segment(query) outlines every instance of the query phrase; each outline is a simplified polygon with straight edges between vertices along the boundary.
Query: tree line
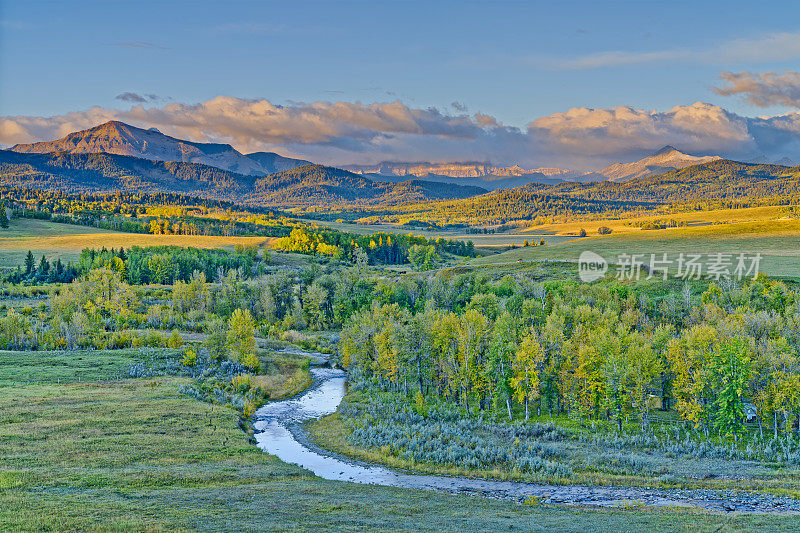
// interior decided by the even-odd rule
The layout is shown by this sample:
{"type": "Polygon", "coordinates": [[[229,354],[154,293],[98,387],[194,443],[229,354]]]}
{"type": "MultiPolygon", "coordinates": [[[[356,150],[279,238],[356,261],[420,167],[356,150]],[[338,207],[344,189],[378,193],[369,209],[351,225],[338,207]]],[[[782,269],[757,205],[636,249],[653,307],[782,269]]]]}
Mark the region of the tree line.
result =
{"type": "Polygon", "coordinates": [[[700,296],[687,289],[680,294],[661,299],[634,292],[624,285],[582,285],[564,281],[534,284],[509,277],[488,283],[460,278],[434,284],[410,307],[400,302],[376,301],[355,313],[344,325],[340,347],[342,363],[350,372],[382,387],[452,401],[473,412],[503,412],[510,419],[537,413],[566,414],[622,421],[633,416],[647,426],[649,410],[676,408],[682,418],[711,434],[735,437],[744,429],[746,403],[755,406],[760,429],[772,427],[773,431],[797,431],[800,423],[800,295],[783,284],[760,277],[741,286],[712,284],[700,296]],[[466,283],[471,290],[457,290],[466,283]]]}

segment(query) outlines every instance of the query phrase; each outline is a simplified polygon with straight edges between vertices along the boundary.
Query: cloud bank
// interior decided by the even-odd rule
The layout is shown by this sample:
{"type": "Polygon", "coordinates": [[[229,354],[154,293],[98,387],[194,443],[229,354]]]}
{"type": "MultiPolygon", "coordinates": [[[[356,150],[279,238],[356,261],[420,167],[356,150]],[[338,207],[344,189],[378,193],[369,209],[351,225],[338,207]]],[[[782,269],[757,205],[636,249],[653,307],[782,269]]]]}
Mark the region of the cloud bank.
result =
{"type": "Polygon", "coordinates": [[[720,77],[724,82],[723,86],[714,88],[716,93],[724,96],[741,95],[747,102],[760,107],[780,106],[795,107],[800,107],[800,73],[793,71],[785,71],[783,72],[768,72],[761,74],[749,72],[723,72],[720,77]]]}
{"type": "MultiPolygon", "coordinates": [[[[519,164],[527,167],[552,166],[582,170],[595,169],[614,161],[628,161],[646,155],[668,144],[699,155],[716,155],[743,160],[765,157],[774,161],[786,156],[797,160],[800,136],[800,112],[763,118],[744,117],[708,103],[683,104],[666,111],[643,110],[625,106],[605,109],[575,108],[534,119],[524,127],[509,126],[486,114],[468,114],[464,105],[451,105],[449,110],[411,107],[399,101],[378,103],[319,102],[278,105],[264,99],[249,99],[221,96],[198,104],[172,103],[161,106],[136,105],[126,111],[98,107],[51,117],[21,116],[0,117],[0,143],[7,145],[52,139],[111,120],[120,120],[141,127],[155,127],[168,135],[198,141],[228,142],[244,153],[263,150],[335,165],[352,163],[369,164],[384,160],[415,161],[489,161],[499,164],[519,164]]],[[[725,73],[725,94],[740,94],[766,102],[778,98],[785,102],[796,101],[797,74],[763,75],[725,73]],[[776,84],[784,88],[783,92],[767,89],[776,84]]]]}

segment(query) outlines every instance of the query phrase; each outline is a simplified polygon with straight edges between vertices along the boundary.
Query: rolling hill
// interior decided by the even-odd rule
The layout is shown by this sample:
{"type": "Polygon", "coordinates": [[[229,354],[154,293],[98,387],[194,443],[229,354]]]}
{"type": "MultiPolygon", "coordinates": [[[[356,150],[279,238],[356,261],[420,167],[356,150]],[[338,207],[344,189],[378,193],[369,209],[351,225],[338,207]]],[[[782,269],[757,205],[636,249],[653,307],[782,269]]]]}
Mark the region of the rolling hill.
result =
{"type": "Polygon", "coordinates": [[[365,214],[364,222],[396,222],[406,220],[417,220],[442,224],[503,224],[509,221],[543,219],[549,217],[581,217],[618,216],[649,212],[662,207],[664,212],[727,206],[783,205],[800,202],[800,167],[789,167],[778,165],[763,165],[719,159],[711,162],[670,171],[659,175],[619,182],[608,181],[584,183],[564,182],[549,185],[532,183],[522,187],[499,190],[479,196],[403,205],[384,210],[379,214],[365,214]]]}
{"type": "Polygon", "coordinates": [[[254,176],[226,171],[216,167],[188,162],[165,162],[109,153],[20,153],[16,151],[0,151],[0,186],[42,189],[56,189],[68,192],[108,192],[117,191],[172,192],[201,197],[267,206],[330,206],[334,204],[391,205],[404,202],[446,198],[464,198],[484,193],[484,189],[440,184],[419,180],[396,183],[376,181],[343,170],[317,165],[306,165],[266,176],[254,176]]]}

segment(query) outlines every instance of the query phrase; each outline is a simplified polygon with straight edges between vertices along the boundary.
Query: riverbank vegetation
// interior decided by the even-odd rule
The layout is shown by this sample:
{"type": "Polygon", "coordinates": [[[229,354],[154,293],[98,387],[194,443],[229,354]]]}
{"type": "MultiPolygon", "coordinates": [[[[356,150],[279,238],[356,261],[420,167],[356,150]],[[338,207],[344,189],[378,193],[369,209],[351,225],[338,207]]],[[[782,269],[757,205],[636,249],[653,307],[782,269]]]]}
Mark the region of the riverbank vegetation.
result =
{"type": "MultiPolygon", "coordinates": [[[[800,332],[795,311],[800,303],[794,284],[761,277],[743,283],[603,280],[593,285],[577,284],[571,265],[564,263],[476,271],[470,263],[440,270],[437,257],[456,256],[464,242],[404,239],[387,233],[358,237],[355,258],[338,258],[313,250],[308,262],[289,264],[275,259],[285,255],[242,245],[229,251],[163,247],[86,250],[75,263],[72,282],[48,277],[57,266],[33,255],[0,290],[0,349],[0,394],[11,405],[0,440],[0,525],[9,529],[81,529],[94,521],[77,513],[34,514],[23,511],[46,496],[61,504],[93,502],[88,508],[115,528],[219,528],[258,522],[259,527],[388,527],[401,509],[409,529],[419,525],[423,512],[440,513],[424,523],[447,530],[457,525],[574,527],[588,522],[597,530],[723,523],[720,518],[648,510],[582,511],[488,501],[321,481],[263,454],[248,444],[249,418],[264,402],[293,396],[310,385],[307,357],[281,352],[286,347],[323,351],[349,370],[350,393],[337,414],[318,423],[321,442],[348,455],[421,471],[544,482],[728,488],[796,495],[800,452],[794,395],[800,332]],[[402,247],[415,272],[397,273],[382,255],[402,247]],[[149,446],[153,448],[123,457],[123,450],[149,446]]],[[[782,518],[737,517],[742,527],[784,525],[782,518]]],[[[305,230],[294,241],[324,243],[305,230]]]]}
{"type": "MultiPolygon", "coordinates": [[[[201,531],[271,529],[275,530],[430,529],[449,531],[472,529],[571,529],[588,526],[598,531],[616,531],[627,528],[657,530],[684,528],[707,532],[722,527],[739,530],[792,528],[793,522],[782,517],[742,515],[734,517],[641,510],[583,510],[543,506],[527,506],[494,500],[372,486],[367,492],[360,485],[322,480],[258,450],[239,427],[236,412],[186,397],[179,389],[190,380],[171,376],[106,380],[110,376],[102,370],[90,375],[93,364],[104,363],[109,355],[96,352],[61,352],[66,359],[84,358],[87,367],[78,374],[61,373],[59,382],[18,384],[16,365],[6,366],[9,357],[18,361],[23,354],[0,353],[0,401],[3,405],[0,438],[0,528],[7,530],[142,530],[185,529],[201,531]]],[[[125,365],[137,362],[137,352],[129,351],[125,365]]],[[[54,370],[59,367],[40,360],[40,368],[54,370]]]]}

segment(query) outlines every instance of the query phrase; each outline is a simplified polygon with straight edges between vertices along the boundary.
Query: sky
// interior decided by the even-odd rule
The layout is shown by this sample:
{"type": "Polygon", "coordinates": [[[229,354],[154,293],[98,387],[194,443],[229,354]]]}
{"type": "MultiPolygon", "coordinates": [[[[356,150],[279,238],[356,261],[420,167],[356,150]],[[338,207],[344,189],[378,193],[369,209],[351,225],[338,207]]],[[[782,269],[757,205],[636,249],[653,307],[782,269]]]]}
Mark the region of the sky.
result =
{"type": "Polygon", "coordinates": [[[53,2],[0,0],[0,143],[4,145],[52,139],[114,118],[191,140],[229,142],[243,152],[266,150],[331,164],[372,163],[382,160],[423,161],[481,160],[504,164],[587,169],[640,157],[669,144],[692,153],[755,160],[800,160],[800,5],[795,2],[595,2],[410,2],[203,2],[53,2]]]}

